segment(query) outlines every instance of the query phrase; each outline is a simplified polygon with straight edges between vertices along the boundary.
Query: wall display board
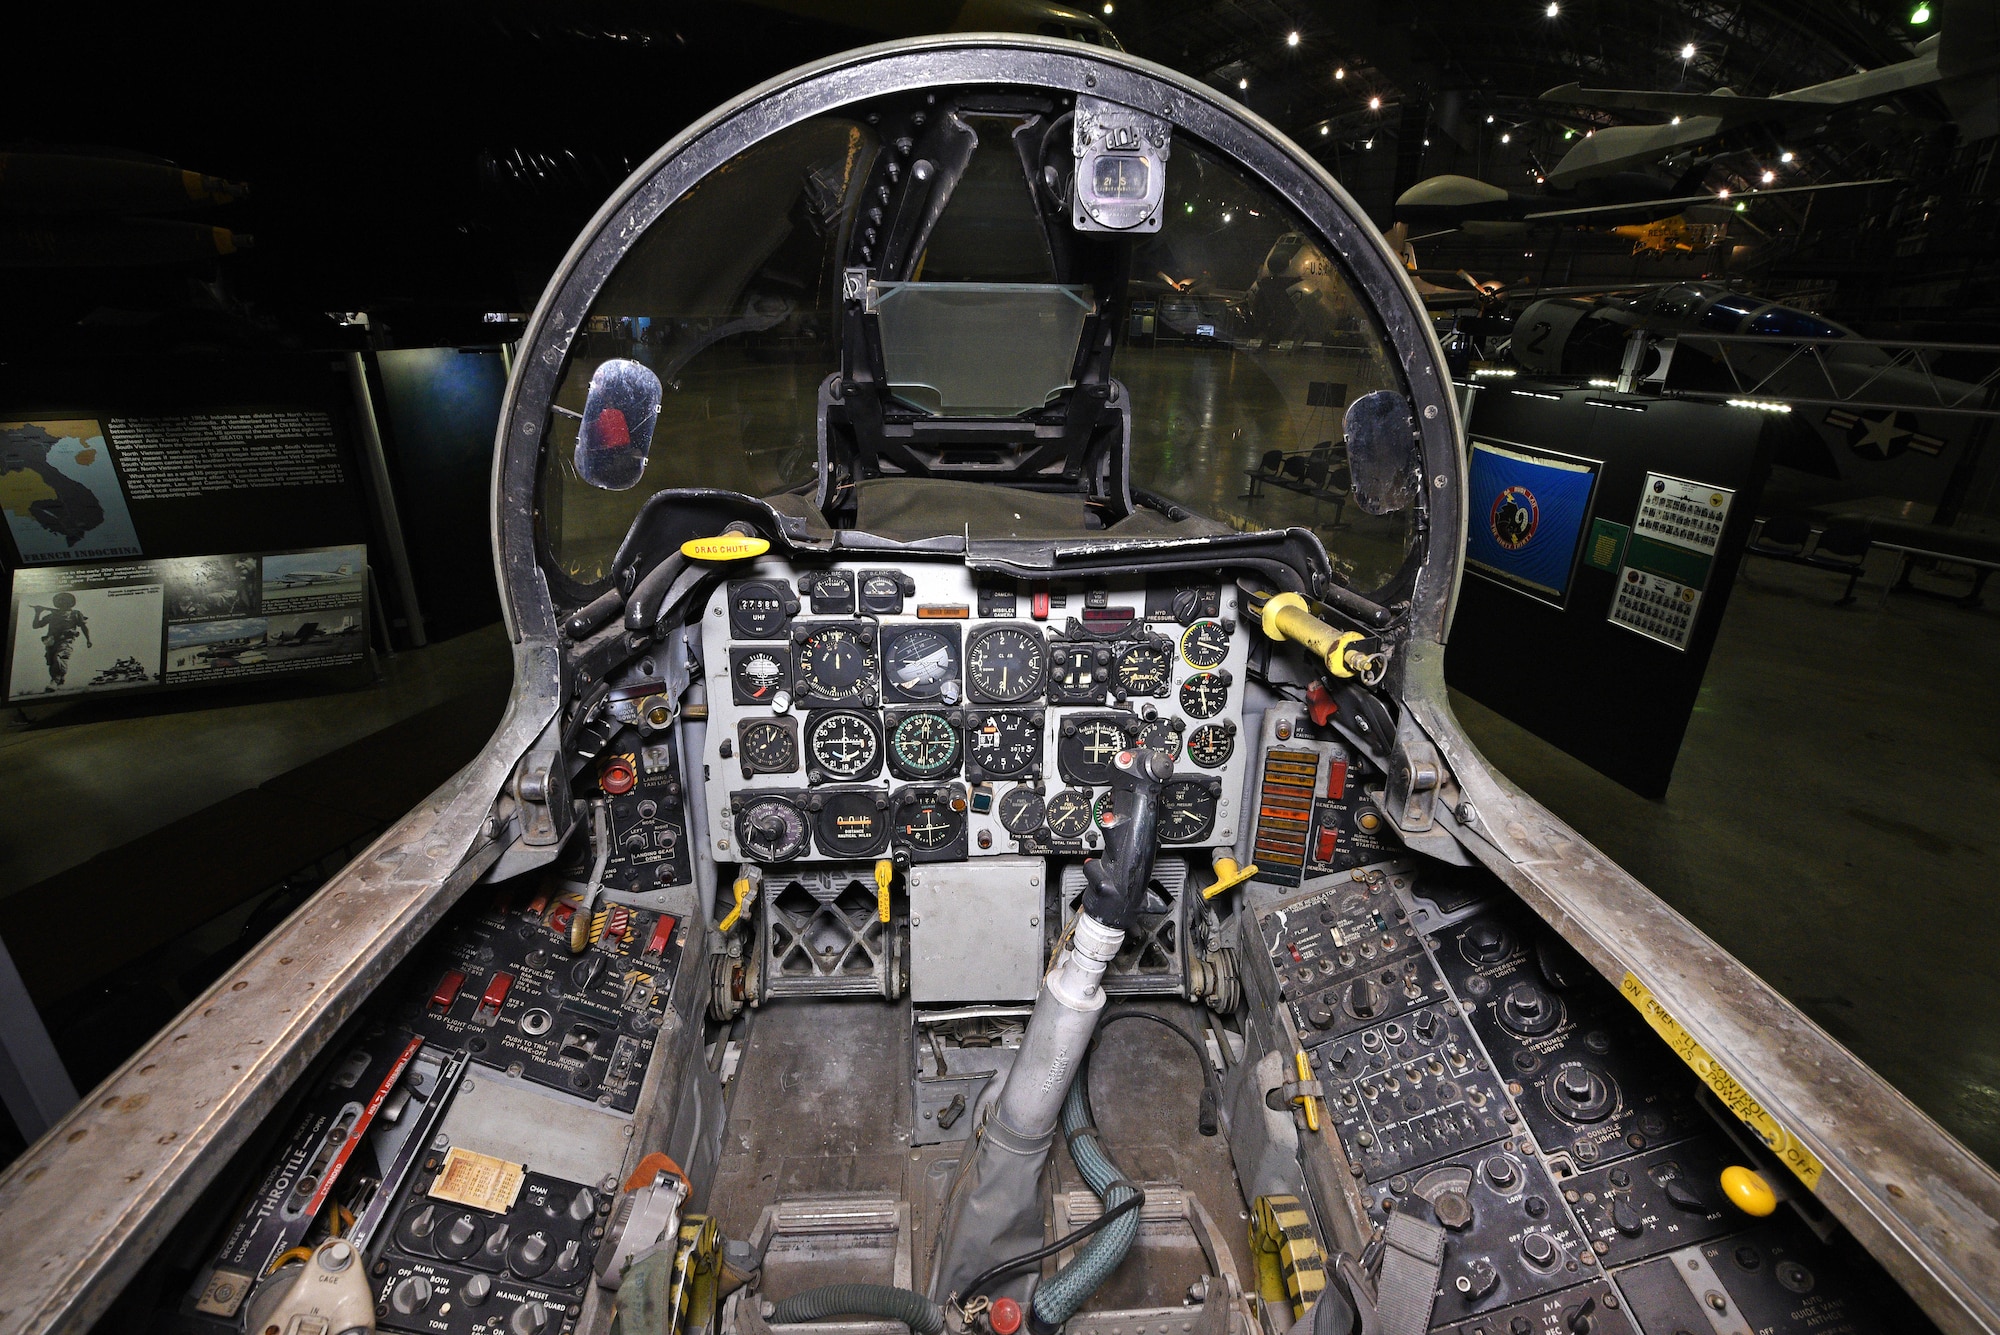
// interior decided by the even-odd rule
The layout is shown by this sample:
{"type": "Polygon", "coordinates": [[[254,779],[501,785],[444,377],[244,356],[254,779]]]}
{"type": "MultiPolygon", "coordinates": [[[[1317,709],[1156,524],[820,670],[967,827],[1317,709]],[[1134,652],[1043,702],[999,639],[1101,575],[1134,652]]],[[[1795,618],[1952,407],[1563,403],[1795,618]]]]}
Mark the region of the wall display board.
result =
{"type": "Polygon", "coordinates": [[[356,662],[365,654],[368,521],[351,434],[347,383],[339,363],[321,354],[290,357],[108,360],[88,366],[0,367],[0,511],[5,520],[0,554],[11,575],[5,698],[11,703],[252,677],[356,662]]]}
{"type": "Polygon", "coordinates": [[[1768,470],[1771,415],[1720,405],[1517,382],[1476,392],[1469,415],[1467,563],[1447,647],[1448,684],[1646,797],[1665,795],[1768,470]]]}

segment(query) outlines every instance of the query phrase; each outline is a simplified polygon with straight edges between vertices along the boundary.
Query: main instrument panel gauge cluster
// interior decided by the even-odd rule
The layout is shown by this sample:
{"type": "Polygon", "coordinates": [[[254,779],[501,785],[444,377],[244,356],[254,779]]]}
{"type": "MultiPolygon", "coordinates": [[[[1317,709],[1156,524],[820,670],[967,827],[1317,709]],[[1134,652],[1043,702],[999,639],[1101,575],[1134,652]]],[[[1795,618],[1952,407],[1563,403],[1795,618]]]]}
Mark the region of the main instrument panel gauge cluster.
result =
{"type": "Polygon", "coordinates": [[[1076,579],[1043,584],[976,573],[949,559],[919,560],[904,570],[831,563],[795,566],[772,554],[743,569],[714,593],[701,622],[710,711],[705,736],[709,852],[719,863],[853,861],[893,855],[917,862],[1035,853],[1087,855],[1102,848],[1115,757],[1135,745],[1164,752],[1176,767],[1161,814],[1161,841],[1190,847],[1235,843],[1249,748],[1240,747],[1249,634],[1237,621],[1236,587],[1212,572],[1160,582],[1076,579]]]}

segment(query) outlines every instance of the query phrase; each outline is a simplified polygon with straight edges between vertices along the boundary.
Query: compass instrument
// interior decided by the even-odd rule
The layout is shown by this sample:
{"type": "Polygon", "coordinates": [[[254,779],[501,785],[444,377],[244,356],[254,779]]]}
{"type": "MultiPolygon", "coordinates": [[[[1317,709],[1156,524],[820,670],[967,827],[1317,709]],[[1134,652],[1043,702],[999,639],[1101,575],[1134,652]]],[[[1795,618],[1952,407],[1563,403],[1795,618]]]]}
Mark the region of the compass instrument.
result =
{"type": "Polygon", "coordinates": [[[871,627],[851,625],[829,625],[805,633],[796,651],[796,677],[802,704],[870,704],[876,699],[879,679],[878,659],[871,627]]]}
{"type": "Polygon", "coordinates": [[[1102,786],[1110,781],[1115,757],[1130,744],[1126,731],[1127,716],[1099,716],[1079,716],[1065,721],[1057,750],[1059,770],[1068,782],[1088,786],[1102,786]]]}
{"type": "Polygon", "coordinates": [[[998,815],[1003,828],[1017,836],[1028,836],[1041,827],[1044,821],[1046,805],[1040,793],[1028,786],[1016,786],[1001,797],[998,807],[998,815]]]}
{"type": "Polygon", "coordinates": [[[810,842],[806,815],[794,800],[785,796],[762,794],[738,798],[736,805],[737,838],[742,852],[752,860],[769,863],[790,861],[805,853],[810,842]]]}
{"type": "Polygon", "coordinates": [[[1041,696],[1050,660],[1046,643],[1038,631],[1017,626],[997,626],[974,631],[968,643],[966,654],[967,683],[971,699],[980,703],[1017,703],[1041,696]]]}
{"type": "Polygon", "coordinates": [[[888,726],[890,768],[899,777],[910,779],[933,779],[956,773],[963,750],[959,727],[951,715],[940,711],[923,710],[890,715],[888,726]]]}
{"type": "Polygon", "coordinates": [[[1203,670],[1218,667],[1227,659],[1232,636],[1222,622],[1212,619],[1203,619],[1195,622],[1183,632],[1180,641],[1181,657],[1191,667],[1203,670]]]}
{"type": "Polygon", "coordinates": [[[798,771],[800,756],[795,719],[766,717],[742,720],[738,726],[737,748],[743,777],[748,778],[758,774],[788,774],[798,771]]]}
{"type": "Polygon", "coordinates": [[[1182,682],[1178,695],[1181,711],[1191,718],[1200,719],[1212,718],[1223,710],[1228,698],[1229,674],[1221,671],[1205,671],[1192,674],[1182,682]]]}
{"type": "Polygon", "coordinates": [[[846,782],[875,777],[881,766],[882,744],[874,717],[861,711],[840,709],[814,712],[807,720],[805,742],[809,776],[814,782],[827,781],[846,782]]]}
{"type": "Polygon", "coordinates": [[[1218,769],[1227,764],[1234,752],[1237,730],[1232,722],[1204,723],[1189,737],[1186,749],[1189,760],[1203,769],[1218,769]]]}
{"type": "Polygon", "coordinates": [[[883,681],[885,698],[893,701],[957,703],[959,696],[959,628],[916,625],[883,631],[883,681]]]}

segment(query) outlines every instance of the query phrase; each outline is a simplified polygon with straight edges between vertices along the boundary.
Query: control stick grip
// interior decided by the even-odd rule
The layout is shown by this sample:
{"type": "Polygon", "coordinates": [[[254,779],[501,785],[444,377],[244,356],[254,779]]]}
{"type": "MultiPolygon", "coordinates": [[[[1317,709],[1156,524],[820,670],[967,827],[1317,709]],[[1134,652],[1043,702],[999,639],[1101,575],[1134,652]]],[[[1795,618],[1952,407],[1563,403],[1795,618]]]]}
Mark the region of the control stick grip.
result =
{"type": "Polygon", "coordinates": [[[1086,887],[1080,907],[1102,926],[1124,931],[1132,927],[1151,875],[1157,844],[1157,825],[1162,788],[1172,772],[1172,760],[1163,752],[1143,746],[1120,752],[1114,761],[1110,787],[1110,821],[1105,832],[1105,854],[1084,864],[1086,887]]]}

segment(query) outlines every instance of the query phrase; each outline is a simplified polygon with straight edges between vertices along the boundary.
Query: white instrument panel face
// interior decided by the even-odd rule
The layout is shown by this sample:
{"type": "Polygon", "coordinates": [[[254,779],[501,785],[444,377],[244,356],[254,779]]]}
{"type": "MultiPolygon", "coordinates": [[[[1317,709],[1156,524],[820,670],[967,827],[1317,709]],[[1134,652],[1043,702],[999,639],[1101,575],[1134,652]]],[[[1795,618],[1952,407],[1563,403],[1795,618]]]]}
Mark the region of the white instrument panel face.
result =
{"type": "Polygon", "coordinates": [[[704,753],[711,851],[718,862],[852,862],[903,853],[917,863],[1003,855],[1096,852],[1109,811],[1109,767],[1119,750],[1141,743],[1170,751],[1175,773],[1163,793],[1160,836],[1167,847],[1232,846],[1246,814],[1239,810],[1255,740],[1241,733],[1249,628],[1239,624],[1235,584],[1193,572],[1163,572],[1151,578],[1020,581],[975,574],[957,563],[836,563],[803,567],[768,557],[742,566],[713,594],[700,623],[709,712],[704,753]]]}

